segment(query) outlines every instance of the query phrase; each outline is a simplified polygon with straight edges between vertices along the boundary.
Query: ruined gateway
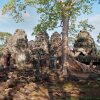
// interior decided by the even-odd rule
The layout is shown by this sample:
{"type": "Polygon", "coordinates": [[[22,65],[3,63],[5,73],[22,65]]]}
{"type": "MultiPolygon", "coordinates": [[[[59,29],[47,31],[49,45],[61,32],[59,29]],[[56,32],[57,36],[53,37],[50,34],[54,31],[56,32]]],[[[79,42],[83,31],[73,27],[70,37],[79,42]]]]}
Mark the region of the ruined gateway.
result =
{"type": "MultiPolygon", "coordinates": [[[[61,43],[62,43],[61,36],[58,32],[54,32],[51,37],[50,40],[48,34],[46,33],[42,33],[42,32],[37,34],[34,41],[33,40],[29,41],[28,42],[27,35],[24,30],[20,29],[17,29],[14,34],[14,35],[9,38],[4,46],[3,51],[2,50],[3,55],[5,55],[8,49],[11,54],[11,62],[12,66],[15,62],[15,64],[19,64],[21,67],[21,63],[22,65],[29,64],[31,63],[33,59],[38,60],[39,60],[43,59],[47,61],[45,62],[49,67],[49,61],[48,63],[50,55],[56,55],[57,58],[61,57],[62,54],[61,53],[62,46],[61,43]]],[[[85,55],[83,56],[90,55],[96,55],[96,49],[95,44],[93,39],[88,32],[84,31],[81,31],[78,35],[74,45],[74,48],[72,52],[71,51],[71,56],[75,57],[80,55],[81,54],[85,55]],[[87,46],[88,43],[88,48],[87,46]]],[[[58,61],[58,63],[60,62],[62,61],[58,61]]]]}

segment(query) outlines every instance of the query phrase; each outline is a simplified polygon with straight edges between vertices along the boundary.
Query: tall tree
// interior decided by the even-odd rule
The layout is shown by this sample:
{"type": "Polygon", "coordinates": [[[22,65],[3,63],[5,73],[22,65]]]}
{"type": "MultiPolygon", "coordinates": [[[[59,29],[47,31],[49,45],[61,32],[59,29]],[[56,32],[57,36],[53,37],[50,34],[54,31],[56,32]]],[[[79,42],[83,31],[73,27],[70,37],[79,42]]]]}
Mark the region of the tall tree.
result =
{"type": "Polygon", "coordinates": [[[39,23],[34,29],[34,33],[36,33],[40,31],[44,32],[45,31],[49,30],[53,30],[54,28],[58,26],[58,25],[62,27],[62,52],[63,64],[63,68],[65,73],[63,74],[67,74],[65,70],[66,68],[66,63],[68,64],[67,60],[68,48],[68,33],[69,27],[71,24],[72,26],[75,20],[76,20],[77,16],[81,15],[83,12],[84,14],[87,13],[87,14],[91,13],[91,11],[92,5],[94,1],[98,1],[96,0],[9,0],[9,1],[3,8],[3,13],[10,12],[10,13],[17,22],[20,21],[22,21],[23,11],[25,11],[27,6],[32,6],[36,8],[38,13],[40,14],[40,18],[39,23]],[[60,22],[60,25],[59,24],[60,22]]]}

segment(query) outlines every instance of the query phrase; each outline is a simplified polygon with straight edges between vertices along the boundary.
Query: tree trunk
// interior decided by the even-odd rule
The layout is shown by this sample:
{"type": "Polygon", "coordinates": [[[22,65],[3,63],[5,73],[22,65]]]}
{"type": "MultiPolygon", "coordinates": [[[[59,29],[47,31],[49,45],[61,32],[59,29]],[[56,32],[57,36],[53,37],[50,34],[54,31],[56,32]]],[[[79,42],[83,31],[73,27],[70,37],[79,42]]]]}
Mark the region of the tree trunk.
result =
{"type": "Polygon", "coordinates": [[[68,55],[67,57],[68,51],[68,31],[69,23],[69,19],[67,18],[63,18],[63,22],[62,35],[62,59],[63,73],[65,75],[67,75],[67,70],[66,65],[67,67],[67,63],[68,55]]]}

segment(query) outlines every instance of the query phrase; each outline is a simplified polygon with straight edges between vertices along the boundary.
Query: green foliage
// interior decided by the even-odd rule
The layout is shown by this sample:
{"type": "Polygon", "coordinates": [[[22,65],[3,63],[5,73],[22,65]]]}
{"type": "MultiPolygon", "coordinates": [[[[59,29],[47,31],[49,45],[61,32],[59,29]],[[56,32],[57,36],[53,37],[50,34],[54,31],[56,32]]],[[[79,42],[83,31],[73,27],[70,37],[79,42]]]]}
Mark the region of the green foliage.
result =
{"type": "Polygon", "coordinates": [[[82,30],[91,31],[94,29],[95,29],[93,25],[88,24],[88,19],[80,21],[79,25],[77,26],[80,28],[82,28],[82,30]]]}
{"type": "Polygon", "coordinates": [[[100,42],[100,32],[97,37],[97,42],[100,42]]]}
{"type": "Polygon", "coordinates": [[[2,45],[3,45],[6,40],[10,35],[11,37],[11,33],[5,32],[0,32],[0,41],[2,45]]]}
{"type": "Polygon", "coordinates": [[[9,12],[10,12],[10,13],[16,21],[16,22],[23,21],[23,14],[26,10],[27,5],[28,6],[32,6],[36,8],[37,9],[37,13],[41,14],[40,15],[40,18],[39,23],[34,29],[34,33],[36,33],[40,31],[46,31],[47,29],[49,30],[53,30],[56,26],[57,28],[58,23],[61,22],[62,22],[63,18],[64,18],[68,17],[71,22],[70,22],[70,26],[72,25],[73,28],[73,25],[76,26],[72,23],[74,23],[72,19],[76,19],[76,17],[82,13],[86,14],[90,14],[92,11],[91,12],[92,5],[94,1],[98,1],[96,0],[66,0],[63,2],[59,0],[9,0],[9,1],[3,8],[3,14],[9,12]]]}
{"type": "Polygon", "coordinates": [[[2,53],[3,49],[3,45],[0,45],[0,55],[2,53]]]}
{"type": "Polygon", "coordinates": [[[96,54],[99,56],[100,56],[100,45],[96,44],[97,52],[96,54]]]}
{"type": "Polygon", "coordinates": [[[24,11],[25,13],[25,10],[26,6],[24,2],[23,4],[20,0],[9,0],[9,2],[8,3],[4,5],[2,12],[4,14],[10,12],[9,14],[14,17],[12,18],[15,19],[16,22],[24,21],[23,20],[22,16],[23,17],[22,15],[24,11]]]}
{"type": "Polygon", "coordinates": [[[5,32],[0,32],[0,39],[4,39],[3,38],[11,36],[11,33],[5,32]]]}

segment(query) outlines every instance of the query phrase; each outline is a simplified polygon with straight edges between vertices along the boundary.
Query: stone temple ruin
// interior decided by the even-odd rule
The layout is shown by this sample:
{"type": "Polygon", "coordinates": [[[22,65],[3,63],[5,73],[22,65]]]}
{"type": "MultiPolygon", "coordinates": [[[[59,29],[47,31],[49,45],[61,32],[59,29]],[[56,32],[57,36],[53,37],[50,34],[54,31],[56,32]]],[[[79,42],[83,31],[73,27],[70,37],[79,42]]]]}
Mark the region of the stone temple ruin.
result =
{"type": "Polygon", "coordinates": [[[9,51],[12,52],[16,53],[17,51],[21,51],[24,47],[24,49],[28,47],[28,41],[27,36],[24,30],[18,29],[17,29],[14,34],[13,36],[9,37],[9,38],[6,43],[4,49],[5,51],[8,47],[9,49],[9,51]]]}
{"type": "Polygon", "coordinates": [[[75,52],[79,52],[79,55],[86,55],[84,56],[91,55],[96,55],[96,46],[94,41],[90,34],[91,33],[89,33],[86,31],[80,31],[80,32],[77,37],[75,41],[74,48],[75,52]]]}
{"type": "Polygon", "coordinates": [[[61,56],[61,36],[58,32],[54,32],[51,37],[50,42],[51,47],[49,48],[55,50],[55,52],[58,57],[61,56]]]}
{"type": "MultiPolygon", "coordinates": [[[[50,41],[47,33],[39,33],[36,37],[34,41],[28,41],[27,36],[24,30],[18,29],[14,32],[16,33],[8,39],[6,44],[5,44],[2,52],[6,57],[8,60],[7,54],[11,54],[11,59],[9,60],[14,60],[16,61],[12,63],[14,64],[18,64],[19,65],[14,68],[14,65],[11,69],[9,68],[2,69],[0,65],[0,83],[1,81],[0,88],[0,100],[56,100],[67,99],[66,97],[69,97],[70,100],[70,96],[75,96],[75,98],[82,94],[83,98],[86,93],[86,92],[78,87],[76,87],[76,82],[79,84],[85,85],[89,82],[86,82],[90,79],[88,78],[85,79],[87,80],[83,80],[84,77],[82,73],[82,79],[80,78],[78,79],[77,77],[73,76],[68,77],[68,78],[67,82],[72,80],[74,84],[71,84],[71,90],[69,91],[68,92],[69,88],[64,87],[66,80],[61,78],[62,74],[62,71],[58,69],[59,70],[46,70],[47,67],[42,66],[45,68],[41,71],[40,72],[40,68],[38,72],[37,69],[33,68],[35,66],[33,66],[30,68],[25,68],[25,64],[30,63],[34,63],[34,65],[41,64],[47,64],[47,61],[46,63],[42,62],[44,58],[47,57],[49,57],[53,52],[51,51],[54,51],[54,55],[55,53],[57,57],[61,56],[61,38],[60,34],[56,32],[51,36],[50,41]],[[18,66],[21,64],[24,64],[24,68],[23,66],[18,66]],[[62,81],[64,85],[61,88],[62,83],[62,81]],[[19,68],[21,68],[23,67],[23,69],[19,70],[19,68]],[[52,87],[48,87],[48,85],[50,86],[52,87]],[[75,88],[73,88],[74,86],[75,85],[75,88]],[[42,57],[39,56],[43,55],[42,56],[42,57]],[[43,72],[44,70],[46,71],[44,72],[43,72]]],[[[78,48],[82,48],[82,46],[77,46],[77,40],[79,43],[78,38],[75,42],[74,49],[75,47],[76,52],[80,52],[78,48]]],[[[96,88],[95,86],[94,89],[97,89],[99,85],[100,84],[96,84],[96,88]]],[[[75,63],[71,62],[74,66],[76,62],[75,63]]],[[[94,84],[93,79],[91,82],[94,84]]],[[[46,58],[45,60],[49,60],[48,61],[50,60],[46,58]]],[[[86,75],[88,73],[85,73],[85,77],[86,75]]],[[[83,54],[85,54],[82,50],[83,54]]],[[[75,67],[76,69],[78,68],[76,67],[75,67]]],[[[0,60],[1,62],[1,57],[0,60]]],[[[69,87],[69,82],[68,85],[69,87]]]]}
{"type": "Polygon", "coordinates": [[[10,62],[14,63],[17,63],[28,62],[29,58],[28,58],[30,54],[29,52],[30,52],[28,49],[28,41],[27,36],[24,30],[20,29],[17,29],[14,34],[13,36],[9,37],[9,38],[4,46],[3,53],[5,56],[8,50],[11,54],[11,57],[13,61],[10,62]]]}
{"type": "MultiPolygon", "coordinates": [[[[4,46],[3,50],[2,52],[4,56],[7,52],[8,50],[11,54],[11,60],[12,58],[11,63],[14,64],[22,64],[20,63],[26,64],[31,63],[33,60],[34,59],[37,61],[39,61],[46,64],[48,63],[49,65],[50,61],[49,63],[50,58],[49,58],[52,53],[55,53],[52,55],[56,55],[57,58],[61,57],[62,53],[61,55],[62,43],[61,36],[58,32],[54,32],[51,37],[49,41],[49,37],[47,33],[42,33],[42,32],[37,34],[34,41],[33,40],[29,41],[28,42],[27,35],[24,30],[20,29],[17,29],[14,34],[14,35],[9,38],[4,46]],[[41,59],[45,59],[47,61],[45,62],[41,61],[41,59]]],[[[96,55],[96,47],[93,39],[88,32],[84,31],[81,31],[78,35],[74,45],[73,54],[74,58],[77,53],[77,57],[79,55],[85,55],[83,56],[92,55],[96,55]]]]}
{"type": "Polygon", "coordinates": [[[49,37],[47,33],[41,33],[43,32],[39,33],[38,33],[35,38],[35,47],[36,49],[39,48],[43,49],[46,53],[49,53],[48,47],[49,41],[49,37]]]}

